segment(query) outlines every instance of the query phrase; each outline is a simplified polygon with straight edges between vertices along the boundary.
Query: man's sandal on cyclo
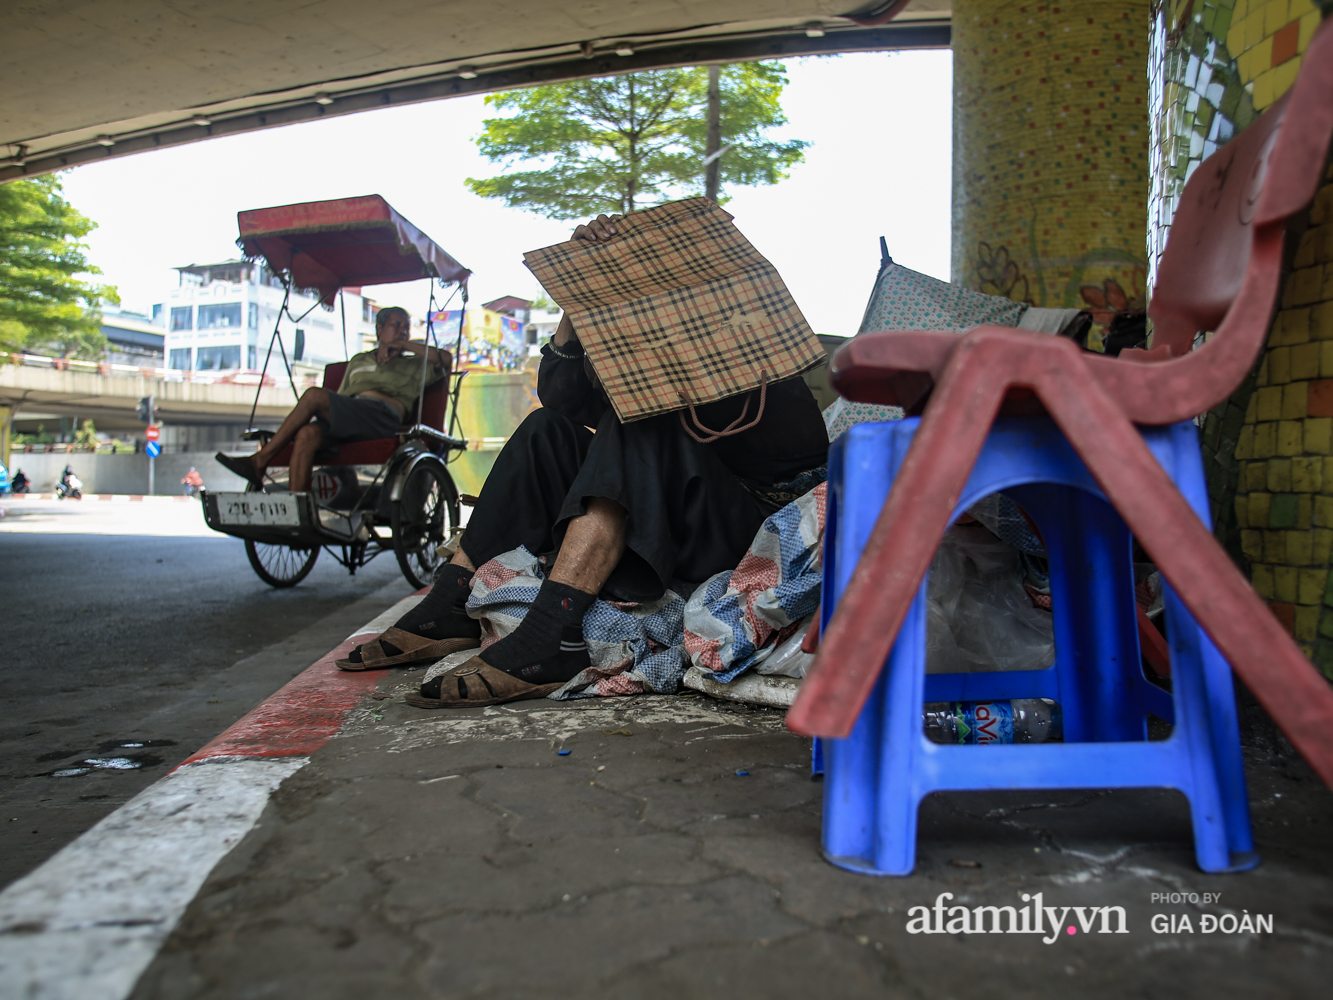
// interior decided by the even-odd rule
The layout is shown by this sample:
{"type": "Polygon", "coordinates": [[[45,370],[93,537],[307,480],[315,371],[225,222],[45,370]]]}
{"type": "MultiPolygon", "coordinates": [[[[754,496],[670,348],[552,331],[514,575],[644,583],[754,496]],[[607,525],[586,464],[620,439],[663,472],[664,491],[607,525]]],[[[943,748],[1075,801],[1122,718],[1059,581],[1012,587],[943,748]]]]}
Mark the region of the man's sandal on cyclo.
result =
{"type": "Polygon", "coordinates": [[[480,707],[512,701],[544,697],[564,686],[564,682],[540,684],[530,684],[486,663],[475,655],[458,667],[434,679],[440,681],[440,696],[436,698],[410,692],[404,699],[407,704],[426,709],[480,707]]]}
{"type": "Polygon", "coordinates": [[[375,670],[395,666],[413,665],[434,662],[452,653],[479,646],[478,638],[459,637],[436,640],[417,635],[391,626],[376,639],[367,642],[358,647],[361,657],[361,662],[345,659],[336,661],[336,665],[340,670],[351,671],[375,670]],[[387,653],[382,646],[385,641],[402,652],[395,654],[387,653]]]}

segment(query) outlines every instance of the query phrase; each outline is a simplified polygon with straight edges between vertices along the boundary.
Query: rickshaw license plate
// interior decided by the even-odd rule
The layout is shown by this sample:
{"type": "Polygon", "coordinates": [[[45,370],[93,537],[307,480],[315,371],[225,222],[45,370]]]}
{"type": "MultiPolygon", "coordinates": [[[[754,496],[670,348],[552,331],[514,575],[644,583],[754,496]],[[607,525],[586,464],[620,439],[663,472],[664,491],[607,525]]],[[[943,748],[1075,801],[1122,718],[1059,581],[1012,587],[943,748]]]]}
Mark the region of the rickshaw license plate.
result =
{"type": "Polygon", "coordinates": [[[230,525],[259,526],[277,525],[284,526],[300,526],[300,519],[298,505],[293,498],[267,496],[253,493],[216,493],[218,517],[221,523],[230,525]]]}

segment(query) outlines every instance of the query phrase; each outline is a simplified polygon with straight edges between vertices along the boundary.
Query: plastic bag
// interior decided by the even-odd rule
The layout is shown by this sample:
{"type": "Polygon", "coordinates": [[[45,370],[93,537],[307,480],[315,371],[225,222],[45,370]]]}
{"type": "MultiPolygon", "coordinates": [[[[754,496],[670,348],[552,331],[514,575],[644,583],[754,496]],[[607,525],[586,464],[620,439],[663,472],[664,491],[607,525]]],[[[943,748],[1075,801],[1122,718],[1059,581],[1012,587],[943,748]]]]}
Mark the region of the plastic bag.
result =
{"type": "Polygon", "coordinates": [[[795,632],[777,645],[765,658],[758,662],[755,668],[757,672],[763,675],[778,675],[803,679],[809,666],[815,658],[813,654],[802,652],[801,645],[813,615],[809,616],[800,622],[795,632]]]}
{"type": "MultiPolygon", "coordinates": [[[[957,525],[944,536],[931,568],[927,605],[927,673],[956,673],[1043,669],[1055,661],[1053,618],[1049,612],[1035,608],[1024,586],[1026,569],[1021,553],[980,525],[957,525]]],[[[810,621],[807,616],[790,636],[769,650],[761,650],[754,668],[759,674],[803,678],[815,657],[800,648],[810,621]]]]}
{"type": "Polygon", "coordinates": [[[1023,585],[1024,573],[1020,553],[979,525],[955,525],[944,537],[933,563],[929,580],[927,610],[927,673],[952,673],[1041,669],[1052,665],[1055,654],[1052,614],[1034,607],[1023,585]]]}

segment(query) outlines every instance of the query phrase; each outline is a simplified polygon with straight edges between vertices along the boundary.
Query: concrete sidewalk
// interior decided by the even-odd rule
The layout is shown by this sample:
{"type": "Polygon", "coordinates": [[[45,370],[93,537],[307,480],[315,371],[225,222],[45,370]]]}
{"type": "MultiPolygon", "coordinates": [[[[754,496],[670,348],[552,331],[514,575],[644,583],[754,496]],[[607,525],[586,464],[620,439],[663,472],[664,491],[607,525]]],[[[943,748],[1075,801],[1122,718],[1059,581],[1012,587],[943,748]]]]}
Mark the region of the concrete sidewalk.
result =
{"type": "Polygon", "coordinates": [[[1195,867],[1185,800],[1170,792],[950,795],[927,800],[916,875],[880,880],[840,871],[819,858],[821,782],[809,779],[809,742],[785,731],[780,711],[738,708],[701,698],[643,697],[577,704],[535,703],[449,714],[416,711],[397,700],[421,675],[385,676],[378,701],[358,710],[341,733],[281,787],[251,835],[214,872],[134,994],[137,998],[271,996],[294,997],[968,997],[983,993],[1008,997],[1171,995],[1310,997],[1323,994],[1333,954],[1333,911],[1327,902],[1333,868],[1333,802],[1296,761],[1264,762],[1250,769],[1262,868],[1246,875],[1204,876],[1195,867]],[[969,905],[1022,905],[1021,894],[1043,893],[1046,906],[1124,906],[1129,934],[1028,935],[907,933],[909,907],[933,904],[942,891],[969,905]],[[1274,917],[1272,934],[1199,934],[1199,917],[1246,912],[1274,917]],[[1192,914],[1195,934],[1156,934],[1149,924],[1154,914],[1192,914]],[[1153,904],[1153,893],[1220,893],[1217,905],[1153,904]]]}
{"type": "MultiPolygon", "coordinates": [[[[210,872],[132,989],[135,998],[720,997],[1033,997],[1218,996],[1311,997],[1323,995],[1333,959],[1333,799],[1261,720],[1247,727],[1247,767],[1261,868],[1241,875],[1207,876],[1197,870],[1184,798],[1168,791],[954,794],[931,797],[923,806],[917,872],[906,879],[861,877],[826,864],[818,853],[822,783],[809,777],[809,742],[784,730],[781,711],[734,706],[701,697],[639,697],[570,703],[536,702],[460,712],[423,712],[400,703],[424,671],[392,671],[358,678],[373,694],[353,707],[328,743],[310,752],[309,728],[292,743],[299,753],[245,764],[268,770],[253,826],[210,872]],[[954,895],[938,905],[1031,907],[1036,893],[1060,928],[1036,934],[910,933],[913,906],[934,909],[942,892],[954,895]],[[1126,932],[1073,908],[1124,907],[1126,932]]],[[[246,744],[234,741],[218,751],[227,761],[246,744]]],[[[24,934],[11,924],[0,938],[24,934]]]]}

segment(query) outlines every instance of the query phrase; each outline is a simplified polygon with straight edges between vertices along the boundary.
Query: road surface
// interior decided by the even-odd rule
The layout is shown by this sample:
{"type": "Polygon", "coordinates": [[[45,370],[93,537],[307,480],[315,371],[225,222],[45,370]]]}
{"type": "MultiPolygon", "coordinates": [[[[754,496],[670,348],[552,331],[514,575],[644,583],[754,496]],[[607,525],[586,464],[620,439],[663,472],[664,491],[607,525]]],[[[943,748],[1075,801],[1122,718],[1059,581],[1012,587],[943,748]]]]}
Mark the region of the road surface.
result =
{"type": "Polygon", "coordinates": [[[0,607],[3,611],[4,649],[0,669],[0,887],[31,869],[179,762],[364,623],[411,591],[388,552],[352,577],[324,553],[310,576],[296,588],[277,592],[257,580],[240,543],[205,529],[198,504],[161,500],[133,503],[86,500],[79,503],[0,498],[0,607]]]}

